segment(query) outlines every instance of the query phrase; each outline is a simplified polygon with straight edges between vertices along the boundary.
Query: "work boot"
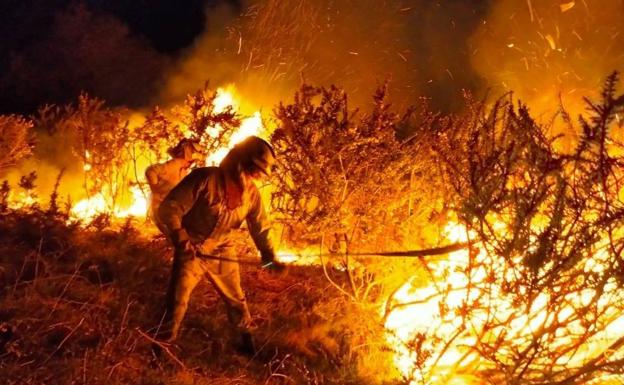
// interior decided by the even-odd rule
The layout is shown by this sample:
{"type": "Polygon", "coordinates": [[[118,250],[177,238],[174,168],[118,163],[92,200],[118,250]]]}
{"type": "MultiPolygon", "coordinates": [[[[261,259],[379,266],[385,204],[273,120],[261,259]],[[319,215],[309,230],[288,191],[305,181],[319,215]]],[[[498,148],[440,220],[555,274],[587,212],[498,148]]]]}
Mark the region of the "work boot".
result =
{"type": "Polygon", "coordinates": [[[251,357],[255,355],[256,351],[252,336],[250,332],[241,332],[241,342],[237,347],[237,351],[243,355],[251,357]]]}

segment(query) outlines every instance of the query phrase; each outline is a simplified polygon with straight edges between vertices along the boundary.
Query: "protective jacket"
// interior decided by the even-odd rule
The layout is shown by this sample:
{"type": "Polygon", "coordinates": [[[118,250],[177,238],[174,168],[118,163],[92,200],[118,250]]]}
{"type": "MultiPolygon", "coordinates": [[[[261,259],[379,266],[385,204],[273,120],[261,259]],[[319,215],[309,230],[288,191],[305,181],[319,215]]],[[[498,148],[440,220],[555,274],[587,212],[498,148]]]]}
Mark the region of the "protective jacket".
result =
{"type": "Polygon", "coordinates": [[[228,235],[245,221],[253,240],[261,254],[263,262],[272,262],[274,258],[274,250],[270,235],[270,225],[263,207],[259,191],[251,181],[243,185],[238,207],[228,206],[225,173],[219,167],[205,167],[194,170],[179,183],[167,196],[160,206],[158,216],[160,222],[173,239],[177,241],[172,274],[167,299],[167,311],[163,328],[165,338],[171,340],[175,339],[186,310],[191,293],[201,278],[205,276],[210,280],[225,301],[230,322],[240,330],[247,330],[250,322],[250,315],[240,283],[239,264],[228,235]],[[180,232],[187,236],[193,248],[184,247],[180,241],[180,232]]]}
{"type": "Polygon", "coordinates": [[[196,168],[174,188],[160,206],[158,214],[159,219],[165,228],[171,233],[184,229],[189,235],[193,244],[201,244],[209,238],[213,240],[224,240],[231,230],[240,228],[241,224],[246,221],[251,235],[261,255],[263,260],[272,261],[274,256],[274,249],[269,235],[271,227],[264,209],[258,189],[253,183],[246,184],[242,192],[241,203],[238,207],[231,209],[226,206],[225,177],[221,169],[217,167],[196,168]]]}

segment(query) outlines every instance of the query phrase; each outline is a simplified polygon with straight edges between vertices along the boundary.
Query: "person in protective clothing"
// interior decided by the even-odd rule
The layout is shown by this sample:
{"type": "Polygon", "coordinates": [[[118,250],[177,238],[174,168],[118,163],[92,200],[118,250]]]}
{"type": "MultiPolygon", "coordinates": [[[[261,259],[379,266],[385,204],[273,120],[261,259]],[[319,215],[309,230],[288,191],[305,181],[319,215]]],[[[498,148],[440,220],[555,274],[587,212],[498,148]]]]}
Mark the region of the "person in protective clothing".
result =
{"type": "Polygon", "coordinates": [[[170,192],[160,206],[158,213],[159,220],[170,236],[175,248],[172,270],[166,301],[166,311],[160,331],[160,338],[170,342],[177,337],[192,291],[204,276],[211,282],[225,302],[229,322],[241,336],[240,352],[252,355],[255,351],[249,328],[251,317],[240,283],[239,263],[229,236],[232,230],[238,229],[245,220],[251,236],[261,255],[262,266],[276,271],[284,268],[276,261],[273,244],[270,235],[271,228],[257,188],[254,183],[270,174],[275,161],[273,149],[267,142],[253,135],[237,145],[231,150],[218,167],[206,167],[195,169],[170,192]]]}
{"type": "Polygon", "coordinates": [[[169,149],[168,153],[173,158],[165,162],[149,166],[146,170],[145,175],[151,191],[150,216],[158,228],[164,233],[165,230],[158,220],[157,213],[158,208],[166,196],[189,172],[194,163],[203,157],[198,143],[188,139],[182,139],[176,146],[169,149]]]}

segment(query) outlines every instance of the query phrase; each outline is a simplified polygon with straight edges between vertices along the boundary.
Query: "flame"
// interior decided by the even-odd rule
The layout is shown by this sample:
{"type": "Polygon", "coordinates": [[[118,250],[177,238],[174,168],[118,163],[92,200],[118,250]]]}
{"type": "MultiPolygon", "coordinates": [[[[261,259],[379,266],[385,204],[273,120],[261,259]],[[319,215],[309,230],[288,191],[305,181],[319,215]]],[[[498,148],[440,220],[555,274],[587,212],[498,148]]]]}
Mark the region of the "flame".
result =
{"type": "MultiPolygon", "coordinates": [[[[141,161],[136,164],[128,164],[122,167],[128,170],[133,170],[138,177],[136,184],[119,190],[119,182],[106,183],[100,190],[78,201],[72,208],[70,212],[71,219],[90,221],[101,214],[107,214],[115,218],[137,217],[142,218],[146,217],[149,205],[146,190],[147,183],[142,177],[149,165],[150,154],[138,151],[135,155],[141,161]],[[112,191],[118,191],[117,202],[113,197],[112,191]]],[[[227,144],[210,154],[204,164],[208,166],[218,165],[231,149],[246,138],[253,135],[260,136],[266,134],[260,111],[255,111],[250,115],[243,117],[237,130],[233,132],[227,144]]],[[[214,112],[219,113],[231,109],[232,112],[240,114],[241,106],[240,99],[233,84],[217,89],[213,103],[214,112]]],[[[29,192],[17,194],[11,193],[8,200],[11,208],[19,209],[41,203],[37,196],[29,192]]],[[[81,168],[85,176],[92,178],[93,163],[93,157],[89,150],[85,150],[83,155],[81,168]]],[[[207,136],[217,136],[222,129],[219,124],[214,127],[206,127],[207,136]]],[[[131,118],[135,123],[141,120],[135,114],[131,118]]],[[[191,135],[190,131],[184,133],[185,137],[191,135]]]]}
{"type": "MultiPolygon", "coordinates": [[[[256,111],[250,116],[243,118],[240,126],[238,130],[232,134],[227,145],[210,154],[206,160],[206,165],[210,166],[219,164],[227,154],[234,146],[250,136],[261,136],[265,129],[260,111],[256,111]]],[[[216,97],[214,101],[214,111],[218,113],[224,111],[229,107],[235,112],[239,112],[240,104],[235,96],[235,90],[233,86],[225,88],[218,88],[216,97]]],[[[215,136],[219,133],[221,129],[220,125],[215,126],[207,129],[208,135],[215,136]]]]}
{"type": "Polygon", "coordinates": [[[38,201],[33,195],[28,193],[21,192],[17,194],[10,194],[9,199],[9,207],[16,209],[22,209],[34,205],[38,203],[38,201]]]}
{"type": "MultiPolygon", "coordinates": [[[[408,281],[397,291],[392,300],[396,307],[386,318],[385,327],[388,331],[387,340],[395,350],[395,364],[405,378],[412,379],[411,384],[424,383],[425,379],[434,383],[470,384],[474,382],[474,376],[466,374],[460,375],[454,374],[456,367],[459,362],[469,363],[475,358],[464,348],[457,345],[438,355],[433,354],[430,359],[425,361],[424,367],[434,369],[425,376],[416,372],[415,363],[419,361],[416,351],[410,349],[410,341],[414,340],[419,334],[425,335],[432,330],[438,330],[450,340],[455,330],[461,326],[462,318],[446,319],[440,316],[440,302],[443,298],[449,308],[460,306],[463,300],[467,299],[467,292],[453,289],[464,287],[467,283],[466,278],[456,270],[468,256],[465,251],[450,253],[447,260],[438,261],[434,268],[433,274],[437,277],[446,275],[447,283],[452,290],[444,297],[439,293],[439,289],[433,284],[425,287],[419,287],[416,282],[408,281]]],[[[452,241],[466,241],[468,232],[461,226],[451,222],[446,228],[447,238],[452,241]]],[[[430,342],[428,338],[423,338],[422,350],[433,350],[437,347],[430,342]]],[[[473,342],[468,336],[463,342],[467,345],[473,342]]],[[[385,303],[382,309],[387,308],[385,303]]]]}
{"type": "MultiPolygon", "coordinates": [[[[446,258],[433,261],[428,265],[436,282],[428,284],[413,280],[406,281],[381,308],[388,343],[394,350],[394,363],[402,375],[414,384],[442,383],[452,385],[483,384],[477,373],[492,368],[473,348],[483,339],[494,338],[496,333],[506,333],[506,338],[517,342],[519,347],[529,343],[529,337],[555,320],[564,321],[574,316],[576,309],[592,300],[596,293],[591,288],[566,298],[568,304],[561,306],[555,315],[546,311],[552,295],[541,292],[525,309],[519,309],[504,292],[500,282],[488,282],[488,270],[478,266],[467,275],[465,271],[471,259],[491,262],[490,269],[504,268],[502,259],[491,258],[485,246],[476,244],[472,256],[467,249],[450,253],[446,258]],[[486,310],[475,310],[466,318],[457,314],[464,304],[480,300],[481,296],[490,302],[486,310]],[[500,329],[484,330],[489,316],[508,320],[500,329]],[[418,349],[414,347],[414,340],[420,344],[418,349]]],[[[129,188],[130,195],[122,207],[118,207],[105,192],[115,190],[108,185],[100,192],[78,202],[70,212],[72,219],[90,220],[101,214],[109,214],[115,218],[145,217],[149,201],[138,184],[129,188]]],[[[610,310],[607,303],[602,303],[607,326],[577,349],[561,355],[556,363],[562,366],[579,366],[589,359],[610,353],[605,349],[618,338],[624,328],[624,315],[614,307],[610,310]]],[[[262,136],[265,132],[261,112],[257,111],[242,120],[239,129],[233,133],[227,145],[210,155],[206,160],[207,165],[218,164],[233,146],[252,135],[262,136]]],[[[287,264],[305,266],[320,264],[320,250],[316,248],[291,249],[284,247],[277,252],[277,260],[287,264]]],[[[241,105],[232,86],[218,89],[214,104],[214,112],[222,112],[229,108],[238,113],[241,105]]],[[[450,242],[464,242],[477,237],[460,224],[450,221],[445,228],[446,239],[450,242]]],[[[608,257],[605,246],[583,265],[586,272],[602,272],[608,257]]],[[[566,331],[570,336],[583,334],[584,329],[580,322],[571,322],[566,331]]],[[[25,194],[15,198],[23,207],[36,203],[36,199],[25,194]]],[[[88,173],[91,169],[91,154],[85,152],[83,170],[88,173]]],[[[503,221],[492,220],[495,232],[506,232],[503,221]]],[[[616,293],[619,287],[614,281],[604,289],[607,293],[616,293]]],[[[218,125],[206,129],[208,135],[217,135],[222,128],[218,125]]],[[[546,224],[546,219],[536,216],[533,226],[540,227],[546,224]]],[[[570,341],[572,337],[562,337],[558,342],[561,346],[570,341]]],[[[138,175],[144,175],[144,170],[138,170],[138,175]]],[[[624,196],[624,188],[620,194],[624,196]]]]}
{"type": "Polygon", "coordinates": [[[235,90],[233,84],[225,88],[218,88],[216,97],[213,102],[214,107],[213,110],[215,113],[219,113],[223,112],[228,108],[232,108],[235,112],[239,107],[239,103],[234,96],[235,90]]]}
{"type": "Polygon", "coordinates": [[[302,249],[294,249],[283,247],[276,254],[276,259],[280,262],[287,264],[301,266],[305,266],[320,265],[320,257],[319,259],[320,249],[317,247],[310,247],[302,249]]]}
{"type": "Polygon", "coordinates": [[[110,211],[106,198],[101,192],[89,198],[85,198],[72,207],[70,214],[75,219],[85,219],[90,220],[99,215],[110,211]]]}
{"type": "Polygon", "coordinates": [[[137,186],[132,186],[130,189],[132,196],[130,205],[123,209],[117,208],[111,209],[114,205],[112,201],[103,193],[99,193],[89,198],[85,198],[72,207],[70,214],[73,219],[78,219],[91,220],[99,215],[108,213],[117,218],[126,218],[131,216],[136,217],[145,217],[148,206],[148,202],[142,190],[137,186]]]}
{"type": "Polygon", "coordinates": [[[90,154],[88,150],[86,150],[85,153],[85,162],[83,165],[83,171],[87,172],[91,170],[92,169],[92,165],[89,163],[90,159],[90,154]]]}
{"type": "Polygon", "coordinates": [[[124,218],[129,216],[140,217],[144,217],[148,209],[149,205],[146,195],[138,186],[132,186],[130,190],[132,195],[132,202],[130,206],[124,210],[116,212],[115,216],[124,218]]]}
{"type": "MultiPolygon", "coordinates": [[[[104,192],[115,190],[106,185],[101,191],[87,198],[80,200],[72,209],[70,214],[73,219],[91,220],[97,216],[106,213],[116,218],[139,217],[145,217],[149,206],[148,200],[145,193],[137,186],[129,187],[130,196],[122,206],[117,204],[104,192]]],[[[227,145],[210,154],[205,163],[207,166],[219,164],[231,149],[246,138],[253,135],[262,135],[265,130],[260,112],[256,111],[252,115],[242,118],[240,127],[232,134],[227,145]]],[[[214,101],[214,112],[219,113],[229,109],[238,114],[241,105],[234,86],[230,85],[217,89],[214,101]]],[[[90,163],[91,157],[89,151],[85,151],[83,171],[88,172],[93,168],[90,163]]],[[[206,127],[206,133],[210,136],[216,136],[222,128],[219,124],[214,127],[206,127]]],[[[136,171],[138,175],[144,175],[146,166],[136,171]]],[[[143,184],[143,180],[138,181],[143,184]]]]}
{"type": "MultiPolygon", "coordinates": [[[[395,364],[405,378],[412,379],[411,384],[421,383],[469,384],[484,383],[475,374],[477,370],[489,369],[488,364],[471,348],[477,346],[479,338],[492,338],[498,333],[506,333],[506,339],[515,341],[520,348],[530,343],[530,337],[539,330],[559,321],[568,320],[579,307],[588,304],[597,293],[590,289],[571,295],[555,314],[546,310],[552,295],[547,292],[540,293],[528,308],[519,309],[505,293],[500,283],[487,282],[487,272],[478,267],[468,275],[464,269],[469,263],[470,257],[468,249],[450,253],[448,258],[431,263],[432,275],[437,278],[445,277],[444,289],[439,289],[440,282],[434,282],[426,286],[410,280],[402,286],[390,300],[393,310],[386,316],[387,341],[395,349],[395,364]],[[474,301],[484,297],[491,302],[489,309],[477,310],[464,319],[456,313],[464,303],[474,301]],[[487,331],[485,327],[488,317],[512,321],[497,329],[487,331]],[[428,355],[420,356],[409,344],[420,336],[426,336],[422,341],[421,351],[427,351],[428,355]],[[436,344],[431,338],[432,334],[444,342],[436,344]],[[415,367],[417,362],[421,362],[420,368],[415,367]]],[[[590,359],[609,353],[606,348],[619,338],[624,327],[624,316],[613,307],[603,303],[607,327],[592,337],[578,349],[562,355],[556,362],[563,367],[571,367],[582,364],[590,359]]],[[[447,239],[451,241],[467,241],[471,234],[465,227],[451,221],[445,228],[447,239]]],[[[571,342],[574,335],[583,335],[584,329],[580,322],[571,322],[566,329],[570,337],[561,337],[556,345],[562,346],[571,342]]],[[[607,258],[606,251],[596,253],[595,258],[587,262],[586,271],[602,268],[600,261],[607,258]]],[[[478,254],[472,258],[483,261],[487,254],[484,245],[477,245],[478,254]]],[[[605,288],[605,292],[618,293],[616,281],[605,288]]],[[[497,231],[504,231],[503,225],[497,231]]],[[[386,310],[387,303],[381,307],[386,310]]],[[[559,346],[552,346],[553,351],[559,346]]]]}

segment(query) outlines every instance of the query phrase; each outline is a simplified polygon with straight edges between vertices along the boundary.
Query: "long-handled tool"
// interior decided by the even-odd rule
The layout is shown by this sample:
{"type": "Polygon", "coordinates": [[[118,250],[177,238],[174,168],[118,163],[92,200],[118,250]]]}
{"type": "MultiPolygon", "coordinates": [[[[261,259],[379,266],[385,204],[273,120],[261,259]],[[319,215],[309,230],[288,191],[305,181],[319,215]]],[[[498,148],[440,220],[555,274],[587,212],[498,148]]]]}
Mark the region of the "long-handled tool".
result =
{"type": "MultiPolygon", "coordinates": [[[[470,243],[468,242],[461,242],[440,247],[425,249],[398,251],[373,251],[352,252],[347,255],[353,256],[374,257],[419,257],[419,258],[446,254],[469,247],[470,243]]],[[[240,264],[251,265],[258,265],[257,261],[240,260],[207,254],[203,254],[198,252],[195,254],[200,258],[211,259],[232,262],[236,262],[240,264]]],[[[344,256],[344,253],[323,253],[322,256],[344,256]]]]}

